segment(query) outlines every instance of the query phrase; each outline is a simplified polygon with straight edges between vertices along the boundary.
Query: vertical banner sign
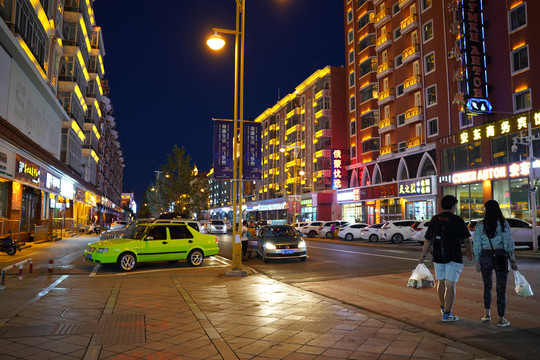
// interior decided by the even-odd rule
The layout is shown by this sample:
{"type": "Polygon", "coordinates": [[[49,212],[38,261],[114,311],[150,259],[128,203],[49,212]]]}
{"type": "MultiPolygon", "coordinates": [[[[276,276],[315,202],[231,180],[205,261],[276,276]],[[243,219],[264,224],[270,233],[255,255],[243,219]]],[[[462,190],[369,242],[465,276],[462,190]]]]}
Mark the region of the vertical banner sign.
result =
{"type": "Polygon", "coordinates": [[[491,106],[488,100],[486,61],[484,34],[483,0],[461,0],[462,35],[463,67],[465,78],[465,98],[471,100],[467,102],[468,111],[483,112],[490,112],[491,106]]]}
{"type": "Polygon", "coordinates": [[[234,121],[214,120],[214,153],[213,157],[214,173],[214,178],[223,180],[228,179],[233,179],[233,150],[234,128],[234,121]]]}
{"type": "Polygon", "coordinates": [[[253,122],[243,122],[243,167],[242,171],[244,180],[260,180],[262,176],[262,142],[261,138],[262,124],[253,122]]]}
{"type": "Polygon", "coordinates": [[[333,149],[332,152],[332,189],[341,189],[342,187],[342,151],[338,149],[333,149]]]}

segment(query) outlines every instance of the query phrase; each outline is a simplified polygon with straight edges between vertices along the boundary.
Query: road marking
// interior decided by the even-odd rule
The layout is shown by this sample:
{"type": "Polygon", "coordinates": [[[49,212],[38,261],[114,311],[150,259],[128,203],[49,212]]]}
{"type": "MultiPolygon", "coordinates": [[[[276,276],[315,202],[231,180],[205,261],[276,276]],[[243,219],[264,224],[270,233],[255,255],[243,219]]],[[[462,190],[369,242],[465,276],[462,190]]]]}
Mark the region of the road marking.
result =
{"type": "MultiPolygon", "coordinates": [[[[333,252],[339,252],[357,254],[374,256],[378,257],[391,258],[396,259],[407,260],[411,261],[418,262],[418,258],[412,258],[401,257],[386,255],[377,254],[355,251],[336,249],[331,249],[333,252]]],[[[312,248],[324,250],[331,250],[329,248],[313,246],[308,246],[308,248],[312,248]]]]}
{"type": "Polygon", "coordinates": [[[401,250],[389,250],[381,249],[378,251],[386,252],[395,253],[399,253],[404,254],[408,252],[401,250]]]}
{"type": "Polygon", "coordinates": [[[93,269],[92,271],[89,275],[89,277],[93,277],[96,276],[98,271],[101,266],[100,264],[96,264],[93,269]]]}

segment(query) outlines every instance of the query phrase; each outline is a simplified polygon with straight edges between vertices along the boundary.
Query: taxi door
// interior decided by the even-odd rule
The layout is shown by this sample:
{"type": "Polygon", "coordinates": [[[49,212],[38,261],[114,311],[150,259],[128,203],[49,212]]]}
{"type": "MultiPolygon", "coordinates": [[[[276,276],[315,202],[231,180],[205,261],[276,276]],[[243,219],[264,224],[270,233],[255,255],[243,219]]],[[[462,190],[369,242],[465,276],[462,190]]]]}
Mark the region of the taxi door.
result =
{"type": "Polygon", "coordinates": [[[154,226],[147,230],[146,236],[143,239],[138,253],[139,261],[157,261],[168,260],[170,255],[170,243],[167,236],[167,226],[154,226]]]}
{"type": "Polygon", "coordinates": [[[170,260],[183,260],[187,258],[188,253],[194,242],[193,236],[188,229],[186,225],[169,225],[170,241],[170,260]]]}

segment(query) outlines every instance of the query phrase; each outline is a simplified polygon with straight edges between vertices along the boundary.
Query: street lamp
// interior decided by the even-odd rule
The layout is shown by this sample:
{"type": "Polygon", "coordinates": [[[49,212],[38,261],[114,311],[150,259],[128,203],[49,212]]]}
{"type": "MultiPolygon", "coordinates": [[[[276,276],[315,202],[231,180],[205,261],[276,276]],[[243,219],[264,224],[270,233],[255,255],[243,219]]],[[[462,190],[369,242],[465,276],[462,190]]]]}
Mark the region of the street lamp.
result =
{"type": "Polygon", "coordinates": [[[243,150],[242,146],[243,128],[243,108],[244,78],[244,50],[245,28],[245,0],[236,0],[236,26],[235,30],[217,28],[213,28],[214,34],[207,41],[207,45],[214,50],[219,50],[225,45],[225,41],[218,33],[230,34],[235,35],[235,71],[234,94],[234,119],[233,156],[233,240],[232,263],[232,269],[225,273],[230,276],[244,276],[248,273],[243,271],[241,266],[242,254],[241,246],[242,218],[242,166],[243,150]],[[239,208],[240,214],[237,214],[239,208]]]}
{"type": "Polygon", "coordinates": [[[526,137],[522,135],[513,137],[513,144],[511,148],[512,152],[517,152],[517,145],[524,145],[528,146],[528,154],[527,159],[530,163],[529,174],[529,190],[531,214],[531,220],[533,228],[533,251],[538,252],[538,241],[537,218],[537,212],[536,195],[537,187],[535,181],[535,176],[534,165],[535,159],[533,155],[533,141],[540,140],[540,136],[532,136],[530,113],[529,114],[528,129],[526,137]]]}
{"type": "MultiPolygon", "coordinates": [[[[278,150],[282,153],[284,153],[290,149],[293,149],[294,159],[294,165],[293,170],[294,178],[293,176],[294,181],[293,186],[293,218],[291,223],[297,222],[297,208],[296,204],[297,198],[297,178],[296,180],[297,175],[297,164],[298,152],[301,148],[301,146],[295,145],[287,145],[284,147],[282,147],[278,150]]],[[[302,176],[306,173],[302,170],[298,174],[298,175],[302,176]]]]}

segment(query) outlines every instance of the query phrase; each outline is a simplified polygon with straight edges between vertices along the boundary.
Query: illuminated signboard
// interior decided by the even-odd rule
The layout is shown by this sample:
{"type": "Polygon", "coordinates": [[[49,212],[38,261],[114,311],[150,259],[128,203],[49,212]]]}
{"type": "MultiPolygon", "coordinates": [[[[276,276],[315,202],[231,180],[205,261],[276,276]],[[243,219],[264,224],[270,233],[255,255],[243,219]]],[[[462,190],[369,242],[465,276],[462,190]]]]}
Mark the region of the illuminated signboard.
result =
{"type": "Polygon", "coordinates": [[[287,202],[280,202],[282,203],[266,204],[260,204],[258,208],[259,211],[278,210],[283,210],[288,208],[288,206],[287,202]]]}
{"type": "MultiPolygon", "coordinates": [[[[527,130],[528,126],[528,121],[526,116],[517,116],[509,119],[500,120],[500,121],[461,131],[458,135],[458,140],[460,144],[466,144],[475,141],[479,141],[482,139],[491,138],[503,135],[527,130]]],[[[540,125],[540,111],[534,114],[531,125],[533,127],[540,125]]]]}
{"type": "Polygon", "coordinates": [[[29,161],[17,155],[16,157],[17,163],[15,176],[17,179],[30,184],[39,185],[40,181],[40,168],[36,165],[29,161]]]}
{"type": "Polygon", "coordinates": [[[463,53],[462,62],[465,81],[465,94],[467,99],[474,98],[475,101],[467,104],[467,110],[480,113],[484,112],[487,113],[492,109],[487,99],[488,95],[487,80],[486,61],[484,35],[483,0],[461,0],[461,30],[463,35],[461,38],[461,46],[463,53]]]}
{"type": "Polygon", "coordinates": [[[398,182],[398,196],[405,196],[428,195],[432,195],[435,189],[433,185],[434,181],[431,177],[427,177],[429,178],[425,178],[403,181],[398,182]]]}
{"type": "Polygon", "coordinates": [[[61,179],[47,172],[46,177],[46,185],[45,183],[46,188],[58,193],[61,191],[61,179]]]}
{"type": "Polygon", "coordinates": [[[332,149],[332,189],[341,189],[342,187],[342,151],[338,149],[334,149],[333,151],[332,149]]]}
{"type": "Polygon", "coordinates": [[[67,181],[63,179],[61,181],[61,190],[60,192],[63,197],[73,200],[75,194],[75,190],[74,185],[70,182],[67,181]]]}
{"type": "Polygon", "coordinates": [[[338,203],[345,202],[356,202],[366,200],[375,200],[381,198],[392,198],[397,196],[397,183],[391,183],[391,184],[368,186],[350,189],[348,189],[341,191],[338,190],[337,195],[337,199],[338,203]]]}
{"type": "Polygon", "coordinates": [[[313,200],[311,199],[303,199],[305,200],[301,200],[301,205],[306,207],[310,207],[313,206],[313,200]]]}
{"type": "MultiPolygon", "coordinates": [[[[452,175],[441,177],[439,182],[450,182],[453,184],[462,184],[482,181],[508,178],[525,177],[529,176],[531,165],[529,161],[523,161],[521,162],[513,163],[508,165],[489,167],[476,170],[457,172],[452,174],[452,175]]],[[[540,160],[536,160],[533,164],[533,168],[540,168],[540,160]]]]}

